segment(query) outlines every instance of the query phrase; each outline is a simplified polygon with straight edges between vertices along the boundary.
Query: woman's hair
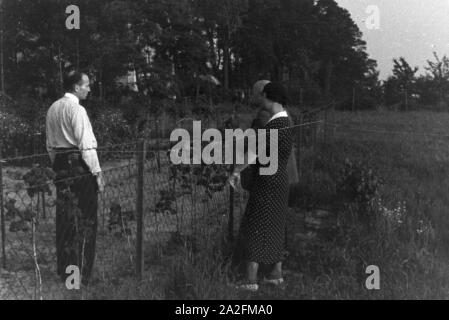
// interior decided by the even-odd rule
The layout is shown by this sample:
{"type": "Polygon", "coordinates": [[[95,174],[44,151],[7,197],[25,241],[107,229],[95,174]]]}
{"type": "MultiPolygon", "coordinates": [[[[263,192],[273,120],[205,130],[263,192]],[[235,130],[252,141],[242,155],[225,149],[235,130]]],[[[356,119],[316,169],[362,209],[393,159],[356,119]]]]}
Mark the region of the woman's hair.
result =
{"type": "Polygon", "coordinates": [[[288,97],[285,89],[281,84],[274,82],[270,82],[264,86],[263,91],[266,95],[266,98],[274,102],[276,102],[284,106],[288,103],[288,97]]]}

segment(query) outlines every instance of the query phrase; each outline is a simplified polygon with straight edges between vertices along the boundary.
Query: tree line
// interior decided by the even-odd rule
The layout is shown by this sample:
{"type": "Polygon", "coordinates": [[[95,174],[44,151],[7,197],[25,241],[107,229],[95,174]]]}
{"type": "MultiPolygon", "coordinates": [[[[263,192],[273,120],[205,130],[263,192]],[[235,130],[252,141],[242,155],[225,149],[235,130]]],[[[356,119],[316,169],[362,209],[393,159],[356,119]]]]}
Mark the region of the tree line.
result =
{"type": "Polygon", "coordinates": [[[388,105],[402,103],[408,108],[416,96],[430,104],[446,101],[445,92],[448,80],[448,58],[435,56],[436,62],[429,62],[429,74],[416,79],[416,72],[403,58],[395,60],[393,76],[383,83],[378,79],[377,62],[368,56],[361,32],[346,9],[342,8],[333,0],[223,0],[219,1],[201,0],[79,0],[75,3],[70,0],[1,0],[2,57],[2,90],[13,98],[26,96],[44,99],[54,99],[62,93],[62,74],[71,67],[87,71],[93,80],[92,95],[100,101],[114,102],[130,90],[118,87],[118,79],[135,78],[139,95],[150,101],[171,98],[179,99],[204,95],[219,100],[229,100],[240,90],[249,88],[255,80],[266,78],[283,82],[289,90],[292,104],[315,104],[330,100],[345,101],[343,107],[371,108],[383,103],[388,105]],[[66,7],[75,4],[80,8],[80,29],[67,30],[65,22],[67,18],[66,7]]]}

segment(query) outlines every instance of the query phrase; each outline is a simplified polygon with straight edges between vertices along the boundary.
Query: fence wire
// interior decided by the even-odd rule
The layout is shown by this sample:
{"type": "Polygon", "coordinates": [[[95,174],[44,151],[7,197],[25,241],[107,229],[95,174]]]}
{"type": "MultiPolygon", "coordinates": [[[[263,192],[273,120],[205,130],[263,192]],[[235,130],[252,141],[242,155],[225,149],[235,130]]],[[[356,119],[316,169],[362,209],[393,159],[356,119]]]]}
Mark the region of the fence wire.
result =
{"type": "MultiPolygon", "coordinates": [[[[218,236],[224,241],[230,241],[238,231],[240,220],[244,213],[248,194],[242,190],[231,191],[226,182],[230,168],[226,166],[182,165],[173,165],[169,159],[170,141],[149,136],[143,143],[139,141],[118,145],[102,147],[97,150],[106,182],[105,190],[96,197],[91,187],[95,182],[89,173],[52,171],[49,158],[45,153],[29,156],[6,159],[1,161],[2,184],[2,238],[0,278],[0,299],[73,299],[73,291],[67,290],[65,280],[61,275],[61,265],[72,263],[81,266],[82,278],[89,279],[88,288],[99,283],[114,283],[125,277],[134,277],[139,273],[137,265],[156,267],[163,271],[165,262],[183,248],[187,247],[194,252],[200,252],[213,242],[209,240],[218,236]],[[141,227],[143,256],[139,254],[139,214],[142,219],[141,227]],[[90,275],[90,264],[94,264],[90,275]],[[138,187],[144,187],[140,194],[138,187]]],[[[301,151],[332,136],[324,122],[329,120],[327,111],[320,111],[302,114],[294,120],[297,125],[294,129],[298,165],[301,169],[301,151]]]]}

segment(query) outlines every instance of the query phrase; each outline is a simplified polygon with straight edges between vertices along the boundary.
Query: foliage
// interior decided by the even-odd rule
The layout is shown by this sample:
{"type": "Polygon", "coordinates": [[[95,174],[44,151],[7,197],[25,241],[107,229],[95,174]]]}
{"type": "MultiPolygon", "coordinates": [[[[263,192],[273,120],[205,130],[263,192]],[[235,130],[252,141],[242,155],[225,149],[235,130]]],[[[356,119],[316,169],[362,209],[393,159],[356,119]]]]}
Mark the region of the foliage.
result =
{"type": "Polygon", "coordinates": [[[363,204],[368,204],[372,203],[378,194],[379,184],[379,180],[372,170],[365,168],[361,162],[356,163],[352,162],[348,159],[346,159],[344,165],[339,181],[337,183],[337,189],[339,194],[345,201],[363,204]]]}
{"type": "MultiPolygon", "coordinates": [[[[169,171],[169,182],[168,186],[159,192],[159,200],[156,205],[156,210],[163,213],[177,214],[176,205],[175,205],[177,198],[186,195],[192,196],[201,188],[201,193],[204,198],[200,200],[206,202],[212,199],[213,195],[224,190],[228,178],[229,170],[228,166],[215,164],[207,165],[203,163],[198,165],[188,164],[170,164],[169,171]]],[[[169,157],[172,151],[168,150],[167,156],[169,157]]],[[[193,162],[193,152],[190,152],[191,158],[193,162]]]]}
{"type": "Polygon", "coordinates": [[[108,229],[111,234],[115,230],[115,237],[121,237],[125,234],[126,235],[131,235],[131,230],[128,223],[136,220],[135,213],[134,211],[123,211],[121,205],[117,202],[113,202],[110,207],[110,211],[108,225],[108,229]]]}
{"type": "Polygon", "coordinates": [[[411,67],[404,57],[400,57],[399,59],[393,59],[394,66],[393,69],[393,75],[387,81],[385,85],[387,91],[386,94],[386,101],[387,105],[392,105],[390,104],[396,102],[401,102],[403,105],[403,109],[407,111],[409,110],[409,101],[412,96],[412,94],[416,80],[416,76],[414,75],[418,72],[418,67],[411,67]]]}
{"type": "Polygon", "coordinates": [[[293,91],[305,82],[315,96],[316,89],[333,91],[338,94],[343,89],[350,93],[354,80],[364,80],[366,72],[375,62],[368,59],[360,31],[350,17],[349,13],[333,0],[228,0],[217,3],[201,0],[188,1],[170,0],[140,1],[103,0],[95,1],[80,0],[77,4],[81,13],[81,30],[66,30],[65,25],[65,7],[71,3],[67,0],[28,3],[23,1],[6,0],[2,2],[5,13],[5,39],[4,56],[12,58],[5,59],[6,81],[6,91],[15,97],[27,94],[34,97],[54,99],[61,94],[61,75],[68,68],[76,68],[88,71],[92,80],[92,95],[102,100],[112,101],[122,91],[117,88],[117,80],[122,81],[130,71],[135,74],[139,92],[157,99],[194,96],[208,91],[208,85],[201,80],[201,76],[212,75],[221,81],[224,100],[233,95],[225,93],[230,89],[249,88],[257,78],[268,76],[274,80],[283,80],[284,74],[288,74],[288,85],[293,91]]]}
{"type": "Polygon", "coordinates": [[[26,173],[23,177],[23,179],[28,185],[27,191],[29,196],[32,197],[40,192],[46,193],[50,196],[52,192],[48,183],[53,180],[57,175],[49,168],[43,168],[38,165],[34,165],[32,169],[26,173]]]}
{"type": "Polygon", "coordinates": [[[201,187],[203,191],[203,199],[200,201],[208,201],[212,199],[213,195],[224,190],[228,176],[228,170],[225,166],[212,164],[214,165],[174,165],[170,165],[169,187],[160,191],[160,198],[156,206],[156,211],[173,214],[177,214],[175,203],[178,197],[185,195],[191,195],[198,190],[197,187],[201,187]]]}
{"type": "Polygon", "coordinates": [[[445,55],[440,59],[435,51],[434,53],[435,62],[428,60],[428,65],[425,69],[431,74],[432,78],[432,82],[437,90],[439,94],[439,99],[444,99],[445,97],[444,91],[447,90],[449,83],[449,58],[445,55]]]}

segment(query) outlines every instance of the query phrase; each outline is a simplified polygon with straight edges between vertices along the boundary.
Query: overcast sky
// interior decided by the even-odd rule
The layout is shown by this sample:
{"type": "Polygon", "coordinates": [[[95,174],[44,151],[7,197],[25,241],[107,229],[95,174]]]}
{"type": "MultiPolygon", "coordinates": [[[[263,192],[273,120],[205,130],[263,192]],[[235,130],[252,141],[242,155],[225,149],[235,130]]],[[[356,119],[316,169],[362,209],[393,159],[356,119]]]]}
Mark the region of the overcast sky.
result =
{"type": "Polygon", "coordinates": [[[339,5],[345,8],[351,13],[352,19],[356,22],[363,34],[363,38],[367,43],[367,50],[371,58],[377,60],[381,79],[386,79],[392,72],[393,63],[391,59],[403,56],[411,65],[420,67],[419,73],[425,73],[426,60],[433,59],[433,51],[437,52],[439,56],[449,55],[449,0],[336,0],[339,5]],[[365,22],[369,15],[366,11],[369,5],[376,5],[379,10],[380,29],[368,29],[365,22]]]}

